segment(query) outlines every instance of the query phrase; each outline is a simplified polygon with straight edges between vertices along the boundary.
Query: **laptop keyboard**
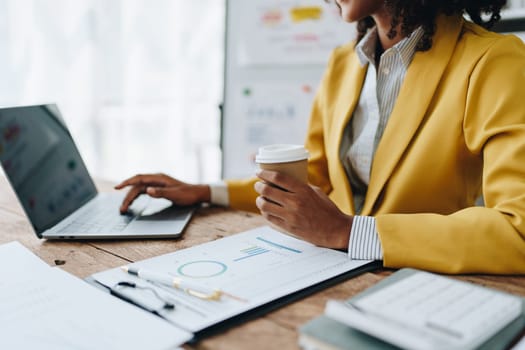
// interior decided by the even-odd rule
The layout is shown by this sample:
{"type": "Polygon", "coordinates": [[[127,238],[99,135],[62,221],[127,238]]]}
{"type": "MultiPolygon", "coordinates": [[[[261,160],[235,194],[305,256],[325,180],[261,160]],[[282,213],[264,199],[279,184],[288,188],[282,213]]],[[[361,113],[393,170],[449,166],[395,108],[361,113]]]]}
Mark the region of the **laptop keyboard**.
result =
{"type": "Polygon", "coordinates": [[[131,215],[119,215],[114,207],[108,208],[108,206],[98,205],[92,205],[85,209],[81,217],[79,217],[67,225],[56,231],[59,233],[102,233],[122,232],[135,217],[131,215]]]}

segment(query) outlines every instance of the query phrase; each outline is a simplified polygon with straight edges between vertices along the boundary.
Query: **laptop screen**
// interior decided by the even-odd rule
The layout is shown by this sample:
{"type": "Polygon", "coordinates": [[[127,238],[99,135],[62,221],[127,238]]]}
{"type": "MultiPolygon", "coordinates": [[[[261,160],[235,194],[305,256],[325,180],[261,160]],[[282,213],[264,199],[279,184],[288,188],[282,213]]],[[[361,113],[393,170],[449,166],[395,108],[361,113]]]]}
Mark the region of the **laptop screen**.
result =
{"type": "Polygon", "coordinates": [[[0,161],[5,172],[35,230],[39,234],[56,224],[91,199],[96,196],[97,191],[93,182],[68,130],[55,105],[41,105],[0,109],[0,161]]]}

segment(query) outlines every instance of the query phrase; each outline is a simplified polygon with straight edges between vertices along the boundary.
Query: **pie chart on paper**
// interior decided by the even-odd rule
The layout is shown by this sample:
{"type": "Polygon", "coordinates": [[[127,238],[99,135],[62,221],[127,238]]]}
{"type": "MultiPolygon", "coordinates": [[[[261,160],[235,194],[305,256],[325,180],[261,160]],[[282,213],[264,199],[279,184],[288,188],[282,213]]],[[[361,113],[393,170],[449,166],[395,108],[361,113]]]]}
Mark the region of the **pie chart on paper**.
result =
{"type": "Polygon", "coordinates": [[[199,260],[197,261],[193,261],[182,264],[177,270],[180,275],[185,277],[197,279],[209,278],[221,275],[227,270],[227,265],[221,262],[213,260],[199,260]]]}

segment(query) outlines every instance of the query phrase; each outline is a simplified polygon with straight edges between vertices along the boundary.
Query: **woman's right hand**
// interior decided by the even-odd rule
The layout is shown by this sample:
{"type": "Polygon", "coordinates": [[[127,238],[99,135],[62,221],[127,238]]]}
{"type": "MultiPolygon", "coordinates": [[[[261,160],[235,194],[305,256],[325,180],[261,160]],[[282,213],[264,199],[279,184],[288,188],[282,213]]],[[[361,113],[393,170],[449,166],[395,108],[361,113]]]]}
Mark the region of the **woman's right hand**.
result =
{"type": "Polygon", "coordinates": [[[144,175],[136,175],[115,186],[115,189],[122,189],[129,186],[132,187],[127,194],[120,208],[121,213],[127,212],[129,207],[140,194],[146,193],[152,197],[168,199],[177,205],[185,206],[210,201],[210,189],[208,185],[197,185],[185,183],[164,174],[148,174],[144,175]]]}

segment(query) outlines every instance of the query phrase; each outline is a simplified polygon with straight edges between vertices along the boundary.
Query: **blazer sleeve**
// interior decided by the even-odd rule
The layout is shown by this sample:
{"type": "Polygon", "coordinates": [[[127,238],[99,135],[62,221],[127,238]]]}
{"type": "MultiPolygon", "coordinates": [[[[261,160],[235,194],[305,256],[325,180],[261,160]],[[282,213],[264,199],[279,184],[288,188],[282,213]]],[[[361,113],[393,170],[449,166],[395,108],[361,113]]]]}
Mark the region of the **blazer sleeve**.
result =
{"type": "Polygon", "coordinates": [[[258,213],[259,211],[255,204],[255,201],[258,195],[258,193],[254,191],[254,186],[258,179],[256,176],[251,178],[241,179],[231,179],[225,181],[227,185],[230,205],[230,207],[237,210],[241,210],[254,212],[258,213]]]}
{"type": "Polygon", "coordinates": [[[407,266],[447,273],[525,274],[525,65],[525,47],[517,38],[509,36],[495,42],[480,59],[472,70],[469,80],[463,126],[465,141],[470,153],[483,155],[482,188],[486,207],[469,207],[449,215],[425,214],[385,214],[376,216],[377,229],[383,246],[385,266],[397,268],[407,266]]]}

